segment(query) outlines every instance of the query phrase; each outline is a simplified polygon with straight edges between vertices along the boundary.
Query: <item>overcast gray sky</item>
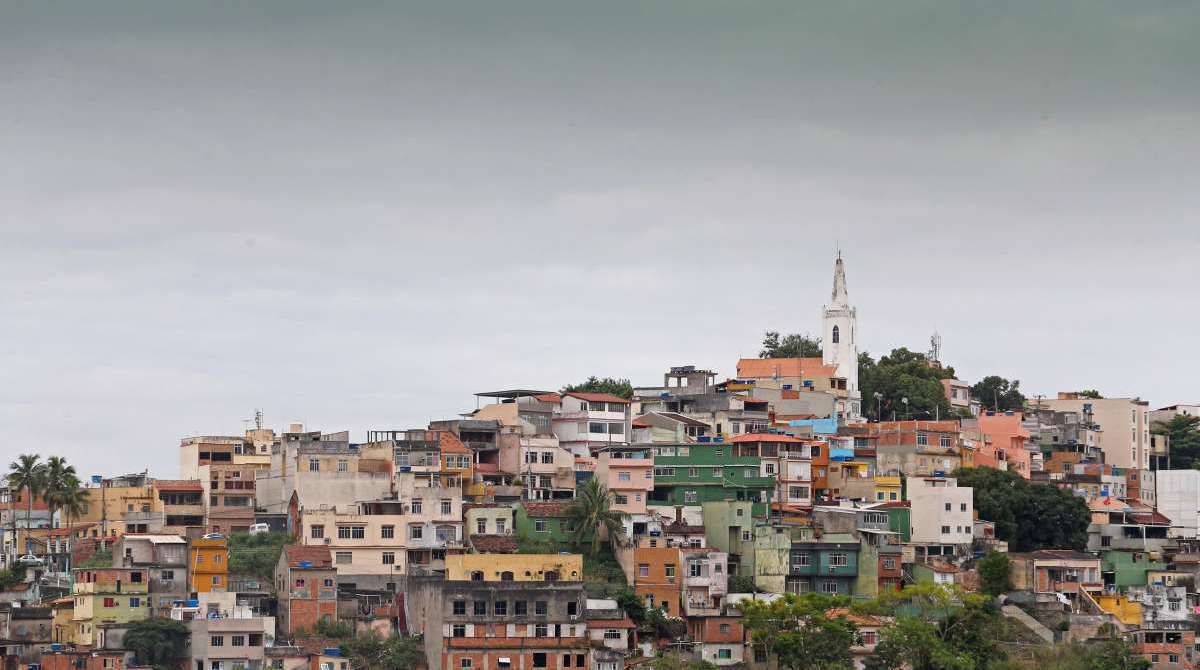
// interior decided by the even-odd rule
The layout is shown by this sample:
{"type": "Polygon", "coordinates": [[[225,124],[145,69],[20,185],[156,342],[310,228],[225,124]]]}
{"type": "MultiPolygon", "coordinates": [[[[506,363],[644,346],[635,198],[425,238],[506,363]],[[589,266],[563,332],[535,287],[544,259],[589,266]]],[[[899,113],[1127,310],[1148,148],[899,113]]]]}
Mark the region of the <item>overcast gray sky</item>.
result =
{"type": "Polygon", "coordinates": [[[732,375],[737,357],[754,355],[764,329],[818,331],[838,242],[843,250],[863,348],[877,355],[899,345],[924,350],[935,328],[944,336],[944,356],[968,382],[991,372],[1018,378],[1028,394],[1094,386],[1109,395],[1140,395],[1155,404],[1200,400],[1196,351],[1200,188],[1200,6],[1187,2],[940,3],[687,2],[252,3],[3,3],[0,17],[0,416],[8,436],[5,457],[31,450],[68,456],[83,472],[176,474],[178,439],[189,434],[236,434],[258,406],[275,428],[294,418],[324,430],[415,427],[474,407],[473,392],[505,387],[555,388],[597,373],[653,385],[667,366],[694,363],[732,375]]]}

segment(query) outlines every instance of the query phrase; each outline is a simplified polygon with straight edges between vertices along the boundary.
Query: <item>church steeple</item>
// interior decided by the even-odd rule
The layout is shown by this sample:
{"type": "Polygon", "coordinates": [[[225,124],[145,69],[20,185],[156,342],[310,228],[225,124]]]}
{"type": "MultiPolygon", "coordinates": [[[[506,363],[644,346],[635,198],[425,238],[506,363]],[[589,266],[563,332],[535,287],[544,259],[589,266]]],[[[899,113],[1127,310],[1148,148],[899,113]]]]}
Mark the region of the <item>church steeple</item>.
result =
{"type": "Polygon", "coordinates": [[[831,303],[830,307],[844,309],[849,307],[845,275],[843,261],[839,250],[835,265],[834,279],[833,286],[831,303]]]}

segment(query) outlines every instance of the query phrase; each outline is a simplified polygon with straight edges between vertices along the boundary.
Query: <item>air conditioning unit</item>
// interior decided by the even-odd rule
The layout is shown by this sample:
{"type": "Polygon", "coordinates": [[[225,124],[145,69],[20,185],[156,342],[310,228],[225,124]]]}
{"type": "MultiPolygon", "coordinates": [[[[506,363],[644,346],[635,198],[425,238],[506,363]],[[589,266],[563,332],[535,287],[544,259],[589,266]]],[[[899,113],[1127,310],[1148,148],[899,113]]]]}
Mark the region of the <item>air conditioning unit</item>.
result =
{"type": "Polygon", "coordinates": [[[331,538],[324,538],[324,544],[328,545],[331,544],[331,538]]]}

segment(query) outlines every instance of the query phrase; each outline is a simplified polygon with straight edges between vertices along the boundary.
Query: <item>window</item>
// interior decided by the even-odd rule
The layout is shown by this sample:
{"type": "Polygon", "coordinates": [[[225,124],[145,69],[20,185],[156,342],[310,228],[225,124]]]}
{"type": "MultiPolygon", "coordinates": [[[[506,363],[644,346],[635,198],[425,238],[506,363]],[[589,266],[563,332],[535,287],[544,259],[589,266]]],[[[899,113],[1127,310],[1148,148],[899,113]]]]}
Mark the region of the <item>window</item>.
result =
{"type": "Polygon", "coordinates": [[[743,530],[742,533],[742,540],[744,541],[748,541],[752,540],[751,531],[747,530],[743,530]]]}
{"type": "Polygon", "coordinates": [[[757,475],[757,471],[752,468],[746,468],[743,472],[743,477],[748,479],[753,478],[757,475]]]}
{"type": "Polygon", "coordinates": [[[928,444],[928,438],[927,434],[923,433],[918,433],[916,437],[916,441],[917,445],[921,445],[924,446],[928,444]]]}
{"type": "Polygon", "coordinates": [[[622,471],[618,473],[618,481],[623,482],[627,482],[631,481],[631,473],[627,471],[622,471]]]}
{"type": "Polygon", "coordinates": [[[466,610],[466,606],[465,601],[455,600],[452,604],[452,611],[453,615],[458,616],[465,616],[466,610]]]}
{"type": "Polygon", "coordinates": [[[508,613],[508,605],[507,601],[495,601],[493,609],[494,615],[499,616],[506,616],[508,613]]]}
{"type": "Polygon", "coordinates": [[[346,552],[340,551],[335,553],[335,562],[338,564],[352,564],[352,552],[344,551],[346,552]]]}
{"type": "Polygon", "coordinates": [[[873,645],[877,644],[878,636],[876,631],[863,631],[861,634],[862,644],[867,645],[873,645]]]}
{"type": "Polygon", "coordinates": [[[746,511],[742,508],[740,507],[736,509],[735,516],[739,517],[743,517],[745,512],[746,511]]]}
{"type": "Polygon", "coordinates": [[[822,582],[821,589],[823,593],[832,594],[836,594],[838,591],[837,582],[830,580],[826,580],[822,582]]]}
{"type": "Polygon", "coordinates": [[[654,476],[662,476],[666,477],[675,475],[675,468],[654,468],[654,476]]]}
{"type": "Polygon", "coordinates": [[[943,525],[941,528],[941,533],[944,534],[949,534],[951,531],[951,527],[948,525],[943,525]]]}
{"type": "Polygon", "coordinates": [[[506,519],[495,519],[496,532],[499,534],[504,534],[506,531],[506,519]]]}
{"type": "Polygon", "coordinates": [[[962,512],[966,512],[967,510],[967,504],[965,503],[960,503],[960,511],[962,512]]]}
{"type": "Polygon", "coordinates": [[[461,658],[460,661],[460,667],[464,670],[469,670],[472,666],[472,659],[468,658],[461,658]]]}
{"type": "Polygon", "coordinates": [[[715,478],[719,478],[723,477],[723,469],[720,467],[714,467],[711,471],[712,476],[715,478]]]}
{"type": "Polygon", "coordinates": [[[776,474],[776,465],[773,463],[765,463],[765,471],[767,475],[772,475],[776,474]]]}
{"type": "Polygon", "coordinates": [[[309,471],[318,471],[320,463],[319,459],[315,458],[309,458],[309,471]]]}
{"type": "Polygon", "coordinates": [[[891,558],[885,558],[883,561],[883,568],[886,570],[894,570],[896,565],[895,563],[895,559],[891,558]]]}
{"type": "Polygon", "coordinates": [[[473,614],[476,616],[486,616],[487,612],[487,605],[486,601],[477,601],[479,600],[473,602],[473,614]]]}
{"type": "Polygon", "coordinates": [[[718,648],[718,659],[732,659],[732,650],[729,648],[718,648]]]}
{"type": "Polygon", "coordinates": [[[231,646],[245,646],[245,635],[231,635],[231,646]]]}
{"type": "Polygon", "coordinates": [[[452,514],[452,500],[441,500],[440,506],[441,510],[441,515],[448,516],[452,514]]]}
{"type": "Polygon", "coordinates": [[[568,616],[576,616],[578,613],[578,603],[574,601],[567,602],[567,612],[568,616]]]}
{"type": "Polygon", "coordinates": [[[476,534],[486,534],[486,518],[481,518],[476,520],[476,534]]]}
{"type": "Polygon", "coordinates": [[[419,499],[414,499],[411,503],[411,514],[423,514],[423,501],[419,499]]]}
{"type": "Polygon", "coordinates": [[[116,606],[114,598],[110,598],[106,597],[103,602],[103,606],[106,608],[112,608],[116,606]]]}
{"type": "Polygon", "coordinates": [[[795,567],[806,567],[811,565],[811,556],[805,552],[801,554],[792,555],[792,565],[795,567]]]}
{"type": "Polygon", "coordinates": [[[676,567],[674,564],[669,564],[664,566],[664,570],[666,578],[669,583],[674,583],[675,579],[675,575],[676,567]]]}
{"type": "Polygon", "coordinates": [[[731,421],[731,431],[734,435],[741,433],[741,421],[731,421]]]}
{"type": "Polygon", "coordinates": [[[319,524],[315,524],[310,527],[310,537],[314,539],[319,539],[324,538],[324,526],[319,524]]]}
{"type": "Polygon", "coordinates": [[[410,533],[409,535],[410,539],[423,539],[423,526],[419,525],[410,525],[410,533]]]}
{"type": "Polygon", "coordinates": [[[453,624],[452,627],[452,637],[461,638],[466,637],[466,626],[463,624],[453,624]]]}
{"type": "Polygon", "coordinates": [[[696,503],[698,499],[697,491],[693,490],[688,490],[684,492],[684,503],[696,503]]]}
{"type": "Polygon", "coordinates": [[[623,494],[614,494],[614,503],[618,505],[627,505],[629,502],[628,496],[623,494]]]}
{"type": "Polygon", "coordinates": [[[940,446],[944,448],[952,448],[952,439],[949,435],[944,435],[939,438],[940,446]]]}
{"type": "Polygon", "coordinates": [[[394,552],[382,552],[382,563],[385,565],[395,565],[395,556],[394,552]]]}
{"type": "Polygon", "coordinates": [[[607,640],[620,640],[622,636],[620,630],[616,629],[605,629],[603,637],[607,640]]]}
{"type": "Polygon", "coordinates": [[[609,430],[609,434],[618,435],[624,435],[624,423],[610,423],[608,426],[609,430]]]}
{"type": "Polygon", "coordinates": [[[395,536],[395,532],[394,525],[382,525],[380,533],[381,535],[381,539],[393,539],[395,536]]]}
{"type": "Polygon", "coordinates": [[[831,567],[832,566],[839,567],[848,565],[848,555],[843,553],[832,553],[829,557],[831,567]]]}
{"type": "MultiPolygon", "coordinates": [[[[141,606],[140,598],[136,597],[131,597],[129,601],[129,606],[132,608],[137,608],[141,606]]],[[[1178,603],[1172,603],[1177,604],[1178,603]]]]}
{"type": "Polygon", "coordinates": [[[644,472],[644,478],[647,479],[653,479],[653,473],[650,469],[646,469],[644,472]]]}
{"type": "Polygon", "coordinates": [[[689,561],[688,564],[688,577],[702,577],[702,564],[697,561],[689,561]]]}
{"type": "Polygon", "coordinates": [[[606,424],[601,422],[590,422],[588,425],[588,429],[590,433],[607,433],[606,424]]]}
{"type": "Polygon", "coordinates": [[[365,539],[365,526],[338,526],[338,539],[365,539]]]}
{"type": "Polygon", "coordinates": [[[534,521],[534,530],[539,533],[548,532],[548,526],[546,521],[540,519],[534,521]]]}
{"type": "Polygon", "coordinates": [[[944,504],[944,508],[946,512],[950,512],[952,509],[952,504],[948,502],[944,504]]]}
{"type": "Polygon", "coordinates": [[[224,646],[224,636],[218,635],[214,635],[210,637],[210,646],[215,647],[220,647],[224,646]]]}
{"type": "Polygon", "coordinates": [[[541,453],[541,464],[553,464],[554,459],[553,457],[554,455],[552,451],[547,451],[541,453]]]}
{"type": "Polygon", "coordinates": [[[526,616],[528,613],[527,601],[514,601],[514,615],[519,616],[526,616]]]}
{"type": "Polygon", "coordinates": [[[534,451],[525,451],[525,463],[529,464],[538,463],[538,452],[534,451]]]}
{"type": "Polygon", "coordinates": [[[731,625],[727,623],[723,623],[719,625],[719,633],[729,633],[731,629],[731,625]]]}
{"type": "Polygon", "coordinates": [[[172,581],[174,578],[173,570],[162,570],[161,573],[160,579],[164,581],[172,581]]]}
{"type": "Polygon", "coordinates": [[[562,667],[567,668],[571,667],[571,654],[562,654],[562,667]]]}
{"type": "Polygon", "coordinates": [[[694,467],[688,469],[688,477],[693,478],[699,477],[699,469],[694,467]]]}
{"type": "Polygon", "coordinates": [[[648,577],[649,571],[649,564],[639,564],[638,569],[638,577],[648,577]]]}
{"type": "Polygon", "coordinates": [[[535,601],[535,615],[544,616],[547,614],[548,609],[548,605],[547,601],[535,601]]]}
{"type": "Polygon", "coordinates": [[[338,459],[337,464],[337,472],[348,472],[348,459],[338,459]]]}
{"type": "Polygon", "coordinates": [[[536,624],[534,627],[534,637],[548,637],[548,624],[536,624]]]}

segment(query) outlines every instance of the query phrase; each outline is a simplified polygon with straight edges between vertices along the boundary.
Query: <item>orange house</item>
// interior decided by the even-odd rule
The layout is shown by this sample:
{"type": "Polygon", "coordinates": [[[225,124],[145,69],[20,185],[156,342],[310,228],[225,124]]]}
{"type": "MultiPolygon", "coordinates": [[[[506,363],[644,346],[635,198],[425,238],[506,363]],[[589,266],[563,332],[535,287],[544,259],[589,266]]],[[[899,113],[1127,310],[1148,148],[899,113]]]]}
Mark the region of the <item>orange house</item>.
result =
{"type": "Polygon", "coordinates": [[[189,550],[189,560],[190,590],[197,593],[214,592],[226,592],[228,585],[228,541],[223,535],[211,534],[200,538],[191,540],[189,550]]]}
{"type": "Polygon", "coordinates": [[[830,461],[830,446],[827,442],[814,440],[807,442],[810,446],[812,455],[811,462],[811,471],[814,501],[828,489],[828,473],[830,461]]]}
{"type": "Polygon", "coordinates": [[[634,584],[637,595],[644,600],[647,607],[655,607],[672,616],[679,616],[681,612],[683,575],[681,554],[678,548],[663,548],[637,547],[634,551],[634,584]]]}
{"type": "Polygon", "coordinates": [[[1020,412],[988,412],[980,413],[978,420],[979,429],[982,434],[982,440],[975,455],[975,465],[1008,470],[1028,479],[1030,475],[1031,455],[1026,445],[1030,436],[1028,431],[1021,426],[1023,416],[1020,412]]]}

